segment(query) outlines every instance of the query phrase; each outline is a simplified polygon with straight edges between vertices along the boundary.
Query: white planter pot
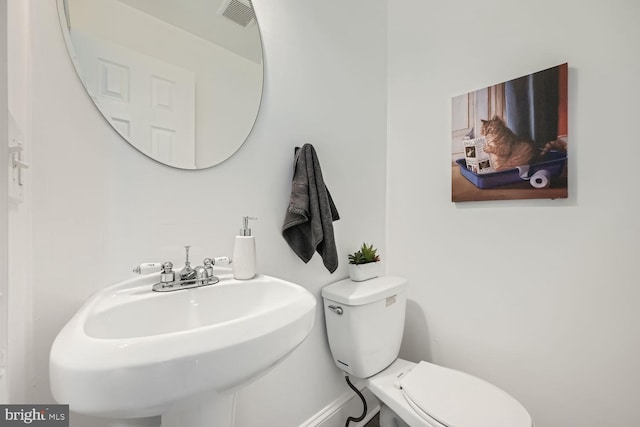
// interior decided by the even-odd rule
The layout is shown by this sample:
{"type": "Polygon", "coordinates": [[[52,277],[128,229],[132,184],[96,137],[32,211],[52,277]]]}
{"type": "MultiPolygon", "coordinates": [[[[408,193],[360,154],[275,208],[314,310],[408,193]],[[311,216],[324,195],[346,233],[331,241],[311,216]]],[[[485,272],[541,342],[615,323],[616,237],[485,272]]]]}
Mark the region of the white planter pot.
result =
{"type": "Polygon", "coordinates": [[[349,264],[349,274],[352,281],[360,282],[374,278],[380,276],[380,262],[370,262],[372,263],[360,264],[349,264]]]}

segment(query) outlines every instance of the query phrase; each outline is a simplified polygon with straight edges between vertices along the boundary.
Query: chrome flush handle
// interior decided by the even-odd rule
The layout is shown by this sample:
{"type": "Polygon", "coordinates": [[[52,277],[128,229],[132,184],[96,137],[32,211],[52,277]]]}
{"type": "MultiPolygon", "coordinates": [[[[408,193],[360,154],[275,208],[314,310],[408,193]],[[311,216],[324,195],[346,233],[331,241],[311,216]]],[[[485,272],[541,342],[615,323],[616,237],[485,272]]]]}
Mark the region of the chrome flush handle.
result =
{"type": "Polygon", "coordinates": [[[343,314],[343,310],[342,307],[331,305],[329,305],[328,308],[332,311],[339,315],[341,315],[343,314]]]}

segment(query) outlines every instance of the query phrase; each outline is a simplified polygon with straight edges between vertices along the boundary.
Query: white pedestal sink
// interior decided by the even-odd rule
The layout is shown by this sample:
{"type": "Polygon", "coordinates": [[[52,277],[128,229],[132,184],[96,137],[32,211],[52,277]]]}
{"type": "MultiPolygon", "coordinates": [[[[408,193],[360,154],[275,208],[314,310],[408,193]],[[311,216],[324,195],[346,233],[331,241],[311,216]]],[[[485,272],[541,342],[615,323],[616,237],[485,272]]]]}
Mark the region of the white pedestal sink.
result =
{"type": "Polygon", "coordinates": [[[50,355],[50,380],[53,396],[60,403],[69,404],[72,411],[111,419],[114,427],[159,426],[161,415],[181,419],[180,425],[186,427],[230,426],[233,415],[234,392],[262,375],[282,360],[306,338],[314,324],[316,300],[307,290],[293,283],[263,275],[244,281],[236,280],[228,273],[219,275],[219,284],[199,288],[160,293],[151,291],[152,285],[159,281],[159,274],[141,276],[106,288],[90,298],[60,332],[53,344],[50,355]]]}

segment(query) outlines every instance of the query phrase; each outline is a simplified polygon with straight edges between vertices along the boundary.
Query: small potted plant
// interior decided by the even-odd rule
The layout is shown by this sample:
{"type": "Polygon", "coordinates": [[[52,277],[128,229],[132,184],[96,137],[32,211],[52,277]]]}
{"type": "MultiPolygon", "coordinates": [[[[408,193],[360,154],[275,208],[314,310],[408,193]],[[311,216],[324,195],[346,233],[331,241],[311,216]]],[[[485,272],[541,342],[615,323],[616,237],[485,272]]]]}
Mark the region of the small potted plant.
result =
{"type": "Polygon", "coordinates": [[[349,262],[349,273],[351,280],[358,282],[367,280],[378,276],[379,272],[380,258],[377,254],[377,249],[370,245],[363,243],[361,248],[353,254],[348,254],[349,262]]]}

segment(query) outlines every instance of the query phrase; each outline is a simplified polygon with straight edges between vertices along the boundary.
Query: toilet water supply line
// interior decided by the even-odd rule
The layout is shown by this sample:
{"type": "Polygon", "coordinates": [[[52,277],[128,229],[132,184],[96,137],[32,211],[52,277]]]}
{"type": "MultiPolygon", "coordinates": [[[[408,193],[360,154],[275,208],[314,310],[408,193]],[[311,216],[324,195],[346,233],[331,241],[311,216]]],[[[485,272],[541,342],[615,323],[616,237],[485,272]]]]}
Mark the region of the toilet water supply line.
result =
{"type": "Polygon", "coordinates": [[[365,399],[363,395],[350,381],[349,376],[345,375],[346,382],[353,391],[358,395],[362,402],[363,406],[363,410],[362,414],[358,417],[348,417],[346,421],[345,427],[349,427],[350,422],[358,422],[362,421],[365,417],[367,413],[367,404],[365,399]]]}

